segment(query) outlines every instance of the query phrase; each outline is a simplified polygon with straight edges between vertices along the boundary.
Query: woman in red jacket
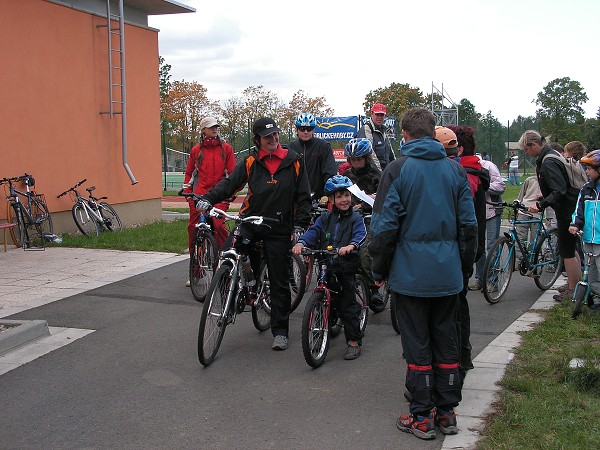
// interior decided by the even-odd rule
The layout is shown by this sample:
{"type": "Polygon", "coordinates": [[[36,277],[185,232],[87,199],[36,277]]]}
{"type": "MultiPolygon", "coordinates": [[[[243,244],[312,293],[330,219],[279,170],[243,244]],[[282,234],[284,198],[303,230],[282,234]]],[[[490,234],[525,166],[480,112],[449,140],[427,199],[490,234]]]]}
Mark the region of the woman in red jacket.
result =
{"type": "MultiPolygon", "coordinates": [[[[235,169],[235,158],[232,147],[219,136],[219,123],[214,117],[206,117],[200,122],[201,134],[199,143],[192,148],[186,169],[183,186],[183,191],[188,193],[193,192],[199,195],[205,194],[210,190],[220,181],[235,169]]],[[[195,209],[194,201],[190,197],[188,201],[190,208],[190,215],[188,227],[188,241],[190,253],[192,250],[192,245],[195,234],[195,224],[199,221],[200,213],[195,209]]],[[[224,224],[224,219],[213,218],[214,235],[219,248],[221,248],[229,233],[224,224]]],[[[214,206],[225,211],[229,208],[229,203],[226,201],[214,206]]],[[[186,286],[190,285],[188,280],[186,286]]]]}

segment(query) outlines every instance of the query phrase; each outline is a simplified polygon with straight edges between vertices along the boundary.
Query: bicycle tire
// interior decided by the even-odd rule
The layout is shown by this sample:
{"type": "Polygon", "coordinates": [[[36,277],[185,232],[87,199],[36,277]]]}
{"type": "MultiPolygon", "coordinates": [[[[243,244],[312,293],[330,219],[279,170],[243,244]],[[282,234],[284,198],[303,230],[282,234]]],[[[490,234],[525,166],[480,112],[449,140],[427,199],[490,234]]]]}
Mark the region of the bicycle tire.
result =
{"type": "Polygon", "coordinates": [[[580,315],[582,311],[584,302],[587,298],[588,290],[588,286],[586,282],[585,286],[580,280],[576,286],[573,293],[573,298],[574,306],[572,314],[572,319],[576,319],[580,315]]]}
{"type": "Polygon", "coordinates": [[[310,286],[314,269],[314,260],[312,256],[310,255],[304,255],[304,260],[306,268],[306,287],[310,286]]]}
{"type": "MultiPolygon", "coordinates": [[[[217,271],[213,278],[208,292],[206,298],[200,319],[198,339],[198,356],[200,363],[204,366],[208,366],[213,362],[221,344],[228,321],[227,317],[228,313],[225,309],[227,298],[232,280],[231,275],[232,268],[230,264],[223,264],[217,271]]],[[[232,302],[229,308],[233,311],[235,307],[232,302]]]]}
{"type": "Polygon", "coordinates": [[[359,318],[359,326],[361,335],[364,335],[366,327],[368,320],[369,304],[370,294],[370,289],[366,280],[361,274],[356,276],[356,301],[359,303],[361,310],[359,318]]]}
{"type": "Polygon", "coordinates": [[[35,226],[37,231],[40,236],[45,237],[49,235],[53,235],[54,231],[52,219],[49,210],[47,206],[44,201],[33,199],[32,215],[35,220],[35,226]]]}
{"type": "Polygon", "coordinates": [[[257,282],[256,294],[256,298],[252,305],[252,317],[253,323],[256,329],[261,332],[265,331],[270,328],[271,324],[270,286],[270,282],[268,276],[267,264],[263,262],[257,282]]]}
{"type": "Polygon", "coordinates": [[[121,231],[123,227],[122,223],[117,213],[113,207],[109,204],[105,202],[101,202],[98,206],[98,210],[100,214],[104,221],[103,226],[109,231],[121,231]]]}
{"type": "Polygon", "coordinates": [[[302,258],[298,255],[292,254],[290,261],[290,280],[291,302],[290,313],[297,309],[304,295],[307,285],[306,283],[307,279],[307,268],[302,258]]]}
{"type": "Polygon", "coordinates": [[[484,266],[484,274],[482,282],[482,291],[487,302],[491,304],[495,304],[503,297],[506,292],[514,270],[515,259],[514,250],[514,242],[505,236],[500,236],[492,245],[488,251],[486,260],[484,266]]]}
{"type": "Polygon", "coordinates": [[[306,304],[303,316],[301,332],[302,344],[303,352],[306,363],[313,368],[318,368],[324,363],[329,349],[329,330],[327,314],[327,305],[324,292],[315,292],[309,299],[306,304]]]}
{"type": "Polygon", "coordinates": [[[72,215],[78,229],[84,235],[100,235],[100,227],[96,220],[88,214],[84,206],[77,202],[72,208],[72,215]]]}
{"type": "Polygon", "coordinates": [[[563,258],[559,255],[558,240],[558,231],[556,228],[548,229],[546,233],[538,243],[535,250],[534,257],[534,264],[543,264],[539,267],[536,267],[536,275],[534,279],[535,283],[539,289],[546,290],[553,286],[560,275],[563,262],[563,258]]]}
{"type": "Polygon", "coordinates": [[[195,238],[193,249],[190,255],[189,274],[190,286],[194,299],[200,303],[204,302],[207,293],[218,263],[218,249],[216,240],[212,234],[206,231],[199,231],[195,238]]]}
{"type": "Polygon", "coordinates": [[[24,242],[26,241],[25,234],[25,226],[23,213],[21,203],[9,202],[7,205],[7,218],[8,222],[16,224],[16,226],[9,229],[10,234],[14,245],[18,248],[22,247],[24,242]]]}
{"type": "Polygon", "coordinates": [[[389,303],[390,301],[390,317],[392,325],[392,327],[399,336],[400,332],[400,328],[397,316],[397,307],[398,309],[397,300],[397,296],[395,296],[391,295],[391,292],[388,287],[388,291],[390,298],[389,303]]]}

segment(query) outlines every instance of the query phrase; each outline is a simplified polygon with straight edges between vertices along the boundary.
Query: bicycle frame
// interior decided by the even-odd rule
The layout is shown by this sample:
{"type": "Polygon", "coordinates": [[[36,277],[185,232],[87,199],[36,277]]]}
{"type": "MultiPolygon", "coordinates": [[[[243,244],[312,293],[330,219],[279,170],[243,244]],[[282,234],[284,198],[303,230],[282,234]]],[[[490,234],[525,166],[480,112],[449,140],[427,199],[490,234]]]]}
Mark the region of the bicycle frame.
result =
{"type": "Polygon", "coordinates": [[[504,233],[515,245],[511,246],[510,253],[511,251],[510,257],[512,258],[517,246],[523,256],[519,268],[521,275],[525,275],[529,271],[534,270],[544,264],[535,264],[534,261],[535,252],[534,251],[541,237],[545,235],[547,230],[544,224],[545,219],[543,212],[539,218],[523,219],[517,219],[516,217],[511,221],[509,231],[504,233]],[[525,225],[528,224],[537,224],[537,228],[533,239],[526,247],[520,239],[516,231],[516,225],[525,225]]]}

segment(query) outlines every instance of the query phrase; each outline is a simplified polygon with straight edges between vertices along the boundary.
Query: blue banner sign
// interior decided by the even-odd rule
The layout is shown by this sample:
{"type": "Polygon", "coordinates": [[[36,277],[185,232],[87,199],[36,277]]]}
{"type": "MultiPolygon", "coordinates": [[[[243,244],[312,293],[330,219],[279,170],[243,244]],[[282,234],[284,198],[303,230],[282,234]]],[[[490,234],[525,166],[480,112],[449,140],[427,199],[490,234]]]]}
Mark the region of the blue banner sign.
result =
{"type": "Polygon", "coordinates": [[[314,136],[321,139],[334,141],[339,140],[348,140],[352,139],[358,130],[358,116],[350,116],[346,117],[316,117],[317,125],[315,129],[314,136]]]}

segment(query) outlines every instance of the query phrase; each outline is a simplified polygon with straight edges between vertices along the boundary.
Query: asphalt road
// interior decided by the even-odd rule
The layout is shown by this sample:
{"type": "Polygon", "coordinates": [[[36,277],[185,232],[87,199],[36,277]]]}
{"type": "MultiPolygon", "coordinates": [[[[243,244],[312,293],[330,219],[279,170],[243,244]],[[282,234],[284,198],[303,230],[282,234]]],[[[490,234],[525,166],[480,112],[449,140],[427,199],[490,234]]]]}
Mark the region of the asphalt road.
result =
{"type": "MultiPolygon", "coordinates": [[[[197,328],[202,305],[194,301],[190,291],[184,287],[187,265],[181,262],[9,317],[13,319],[45,319],[52,326],[92,329],[97,330],[87,336],[16,369],[0,376],[0,448],[314,448],[393,448],[406,445],[416,449],[442,447],[441,433],[435,442],[426,442],[396,430],[396,415],[409,410],[403,398],[405,365],[402,359],[400,337],[392,330],[388,310],[376,315],[370,314],[362,356],[354,361],[343,361],[345,345],[342,335],[333,340],[325,365],[314,371],[305,362],[301,350],[300,327],[305,300],[291,316],[290,348],[283,352],[271,351],[271,332],[260,333],[255,330],[249,313],[241,314],[234,325],[227,328],[219,354],[210,368],[203,368],[197,360],[197,328]]],[[[488,306],[480,292],[470,292],[473,357],[502,331],[532,305],[540,294],[532,280],[515,274],[507,295],[499,304],[488,306]]]]}

